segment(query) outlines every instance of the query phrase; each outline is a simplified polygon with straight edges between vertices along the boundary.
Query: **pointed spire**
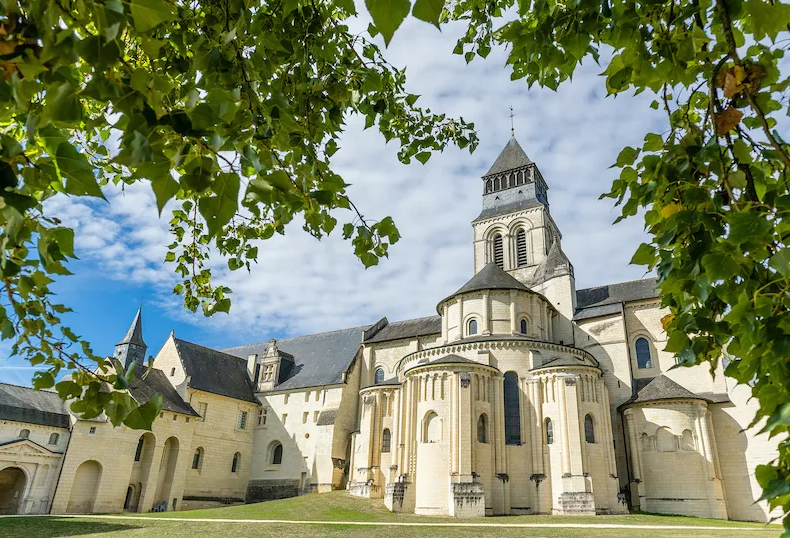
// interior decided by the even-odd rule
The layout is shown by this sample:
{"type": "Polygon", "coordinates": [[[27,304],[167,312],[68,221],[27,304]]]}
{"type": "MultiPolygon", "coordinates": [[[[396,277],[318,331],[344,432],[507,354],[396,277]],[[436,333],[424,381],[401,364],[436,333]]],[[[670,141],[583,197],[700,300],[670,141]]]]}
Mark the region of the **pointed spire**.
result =
{"type": "Polygon", "coordinates": [[[483,177],[507,171],[517,169],[534,163],[526,154],[514,136],[512,136],[496,160],[488,171],[483,177]]]}
{"type": "Polygon", "coordinates": [[[147,347],[143,340],[142,333],[142,306],[140,306],[131,325],[128,330],[125,336],[117,345],[133,344],[138,346],[147,347]]]}

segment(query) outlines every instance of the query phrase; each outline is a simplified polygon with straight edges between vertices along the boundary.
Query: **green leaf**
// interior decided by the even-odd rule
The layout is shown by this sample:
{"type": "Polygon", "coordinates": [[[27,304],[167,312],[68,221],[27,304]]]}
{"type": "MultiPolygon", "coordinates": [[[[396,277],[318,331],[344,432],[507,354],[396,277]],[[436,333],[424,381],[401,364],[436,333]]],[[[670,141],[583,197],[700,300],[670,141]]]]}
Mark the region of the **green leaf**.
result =
{"type": "Polygon", "coordinates": [[[625,147],[619,154],[615,166],[619,167],[631,165],[633,164],[640,152],[640,150],[630,147],[625,147]]]}
{"type": "Polygon", "coordinates": [[[439,28],[439,20],[444,6],[445,0],[416,0],[412,12],[415,17],[419,19],[430,23],[439,28]]]}
{"type": "Polygon", "coordinates": [[[131,0],[131,12],[134,22],[134,26],[137,31],[142,33],[147,32],[152,29],[163,23],[174,20],[176,17],[170,4],[164,0],[131,0]]]}
{"type": "Polygon", "coordinates": [[[423,165],[427,163],[431,156],[431,152],[426,151],[415,154],[415,158],[419,161],[423,164],[423,165]]]}
{"type": "Polygon", "coordinates": [[[386,45],[389,44],[395,32],[409,13],[411,5],[408,0],[366,0],[366,5],[375,25],[377,30],[382,34],[386,45]]]}
{"type": "Polygon", "coordinates": [[[161,410],[162,402],[162,398],[161,394],[156,394],[148,401],[129,412],[123,421],[123,424],[132,429],[143,430],[150,430],[153,423],[161,410]]]}
{"type": "Polygon", "coordinates": [[[63,142],[58,145],[56,157],[56,162],[61,173],[66,179],[65,189],[66,193],[80,196],[85,195],[104,198],[95,176],[95,171],[88,161],[84,154],[80,153],[68,142],[63,142]]]}
{"type": "Polygon", "coordinates": [[[769,265],[786,278],[790,278],[790,247],[779,250],[771,259],[769,265]]]}
{"type": "Polygon", "coordinates": [[[180,185],[168,174],[158,179],[153,179],[151,182],[152,189],[155,195],[159,214],[161,215],[163,209],[167,202],[175,196],[180,189],[180,185]]]}
{"type": "Polygon", "coordinates": [[[240,177],[235,173],[222,173],[215,179],[211,189],[214,195],[210,197],[203,197],[199,199],[198,206],[201,214],[205,219],[207,223],[209,237],[217,235],[236,213],[238,209],[238,199],[240,184],[240,177]]]}

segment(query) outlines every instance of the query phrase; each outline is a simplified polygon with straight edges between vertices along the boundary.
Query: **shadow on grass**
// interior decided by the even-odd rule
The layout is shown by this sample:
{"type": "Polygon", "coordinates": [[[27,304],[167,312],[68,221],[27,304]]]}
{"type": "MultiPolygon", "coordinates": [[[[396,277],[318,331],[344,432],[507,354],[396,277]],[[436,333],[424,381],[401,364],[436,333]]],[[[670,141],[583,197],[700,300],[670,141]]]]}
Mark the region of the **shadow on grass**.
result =
{"type": "Polygon", "coordinates": [[[109,533],[142,528],[142,525],[125,522],[113,522],[94,520],[77,520],[70,518],[37,518],[4,518],[0,520],[0,538],[44,538],[95,535],[93,534],[109,533]]]}

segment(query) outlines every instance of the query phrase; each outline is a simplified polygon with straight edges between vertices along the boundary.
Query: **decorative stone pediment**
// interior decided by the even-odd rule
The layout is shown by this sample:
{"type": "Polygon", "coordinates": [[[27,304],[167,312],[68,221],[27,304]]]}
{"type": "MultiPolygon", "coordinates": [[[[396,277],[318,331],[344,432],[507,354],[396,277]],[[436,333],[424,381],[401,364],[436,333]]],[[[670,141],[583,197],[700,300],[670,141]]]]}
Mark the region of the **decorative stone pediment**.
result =
{"type": "Polygon", "coordinates": [[[27,439],[19,439],[0,445],[0,459],[13,459],[17,460],[22,459],[51,458],[58,458],[62,457],[62,453],[52,451],[27,439]]]}

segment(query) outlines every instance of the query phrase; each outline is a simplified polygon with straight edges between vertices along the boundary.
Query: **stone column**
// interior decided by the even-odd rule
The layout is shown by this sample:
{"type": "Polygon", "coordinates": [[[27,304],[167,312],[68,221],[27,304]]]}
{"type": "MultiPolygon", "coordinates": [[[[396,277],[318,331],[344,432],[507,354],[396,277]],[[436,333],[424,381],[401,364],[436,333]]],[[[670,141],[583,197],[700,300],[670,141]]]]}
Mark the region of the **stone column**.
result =
{"type": "Polygon", "coordinates": [[[626,409],[624,413],[630,448],[631,478],[631,504],[634,509],[647,509],[647,506],[641,507],[641,491],[643,488],[642,482],[641,461],[640,454],[641,448],[638,443],[636,432],[635,419],[633,409],[626,409]]]}
{"type": "Polygon", "coordinates": [[[727,515],[726,507],[724,501],[724,494],[717,462],[717,455],[714,450],[713,434],[708,416],[707,406],[701,405],[697,411],[697,428],[701,435],[700,437],[701,453],[706,460],[707,474],[710,484],[708,491],[708,496],[710,509],[710,513],[709,517],[715,518],[726,519],[727,515]]]}
{"type": "Polygon", "coordinates": [[[493,378],[492,408],[494,417],[492,424],[492,436],[494,456],[494,470],[492,500],[492,506],[494,515],[506,515],[505,492],[506,483],[504,482],[505,464],[505,454],[506,448],[504,434],[503,405],[503,384],[504,378],[501,376],[493,378]]]}
{"type": "Polygon", "coordinates": [[[391,434],[391,447],[392,453],[391,466],[398,467],[394,477],[390,471],[391,481],[397,480],[397,476],[401,471],[400,461],[402,437],[400,429],[401,423],[401,397],[402,389],[392,391],[391,396],[395,400],[393,403],[393,414],[391,434]]]}
{"type": "Polygon", "coordinates": [[[490,319],[490,296],[488,290],[482,292],[483,305],[482,312],[482,335],[490,335],[492,331],[491,332],[490,319]]]}
{"type": "Polygon", "coordinates": [[[571,475],[570,440],[568,434],[568,414],[566,392],[566,386],[563,379],[560,379],[558,390],[558,400],[560,415],[560,425],[559,432],[561,436],[562,446],[562,469],[563,475],[571,475]]]}
{"type": "Polygon", "coordinates": [[[449,321],[448,310],[448,306],[446,302],[442,308],[442,342],[447,344],[448,340],[448,327],[449,321]]]}
{"type": "Polygon", "coordinates": [[[518,334],[519,332],[518,323],[516,319],[516,302],[517,294],[515,290],[510,290],[510,306],[511,334],[518,334]]]}

